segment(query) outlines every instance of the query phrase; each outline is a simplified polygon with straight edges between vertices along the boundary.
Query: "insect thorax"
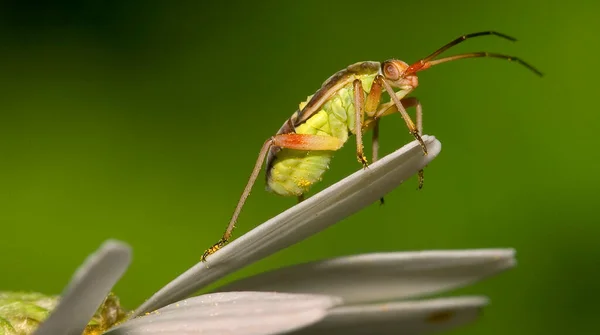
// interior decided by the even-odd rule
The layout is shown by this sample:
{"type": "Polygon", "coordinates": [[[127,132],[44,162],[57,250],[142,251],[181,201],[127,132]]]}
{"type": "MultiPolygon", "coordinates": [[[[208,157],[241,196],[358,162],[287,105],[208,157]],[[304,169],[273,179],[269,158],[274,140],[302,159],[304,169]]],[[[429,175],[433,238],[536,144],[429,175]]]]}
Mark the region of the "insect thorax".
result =
{"type": "MultiPolygon", "coordinates": [[[[277,194],[285,196],[297,196],[307,193],[312,185],[321,180],[323,174],[329,168],[329,164],[333,155],[333,151],[307,151],[287,149],[282,149],[270,158],[267,175],[267,189],[277,194]]],[[[350,83],[342,87],[325,102],[317,112],[301,124],[295,126],[295,132],[299,134],[306,134],[326,136],[332,136],[346,142],[349,135],[354,133],[355,122],[354,91],[351,80],[350,83]]],[[[361,80],[364,91],[368,93],[376,74],[364,75],[356,78],[361,80]]],[[[306,101],[299,105],[301,111],[310,99],[310,95],[306,101]]]]}

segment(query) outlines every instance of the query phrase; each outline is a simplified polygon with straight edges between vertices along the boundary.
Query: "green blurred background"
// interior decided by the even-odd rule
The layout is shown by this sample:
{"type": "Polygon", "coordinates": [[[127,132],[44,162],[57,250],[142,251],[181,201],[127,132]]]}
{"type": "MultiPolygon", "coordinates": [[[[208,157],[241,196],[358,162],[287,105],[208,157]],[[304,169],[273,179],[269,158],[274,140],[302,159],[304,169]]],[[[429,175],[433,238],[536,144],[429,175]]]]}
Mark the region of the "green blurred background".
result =
{"type": "MultiPolygon", "coordinates": [[[[534,334],[597,333],[595,298],[600,296],[597,200],[600,185],[598,145],[598,63],[599,2],[590,1],[396,1],[375,3],[367,1],[246,2],[168,1],[4,1],[0,2],[0,269],[0,289],[9,290],[29,289],[58,294],[85,256],[107,238],[119,238],[134,246],[134,262],[116,289],[124,304],[131,309],[198,260],[202,251],[220,237],[249,175],[260,146],[329,75],[355,61],[395,58],[413,62],[461,34],[493,29],[519,38],[518,44],[491,37],[468,41],[447,54],[484,50],[518,55],[547,74],[541,79],[520,66],[494,59],[460,61],[423,72],[415,95],[424,103],[426,133],[436,135],[444,145],[441,155],[427,168],[425,189],[416,192],[416,177],[387,196],[385,207],[375,204],[329,229],[229,277],[225,281],[285,265],[329,257],[376,251],[516,247],[520,266],[511,272],[459,292],[490,295],[492,303],[480,324],[456,332],[463,334],[534,334]]],[[[262,175],[242,214],[236,237],[293,205],[296,201],[266,193],[262,175]]],[[[389,117],[382,125],[382,151],[387,154],[411,140],[400,117],[389,117]]],[[[320,189],[359,169],[351,144],[338,154],[320,189]]]]}

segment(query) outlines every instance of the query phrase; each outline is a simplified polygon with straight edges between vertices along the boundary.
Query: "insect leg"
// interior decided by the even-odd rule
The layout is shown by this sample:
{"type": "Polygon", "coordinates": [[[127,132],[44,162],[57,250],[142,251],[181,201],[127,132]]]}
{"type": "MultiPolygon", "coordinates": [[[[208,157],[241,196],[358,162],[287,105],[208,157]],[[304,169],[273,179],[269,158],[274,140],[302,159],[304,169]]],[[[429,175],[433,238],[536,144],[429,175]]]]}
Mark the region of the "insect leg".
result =
{"type": "Polygon", "coordinates": [[[419,131],[406,111],[400,100],[396,95],[393,89],[390,85],[386,80],[382,80],[383,85],[390,96],[396,107],[396,110],[400,113],[411,133],[419,143],[421,146],[424,154],[427,155],[427,148],[419,133],[419,131]]]}
{"type": "MultiPolygon", "coordinates": [[[[419,135],[423,136],[423,119],[422,106],[420,102],[417,98],[413,97],[403,98],[401,101],[404,107],[407,108],[411,107],[415,107],[416,111],[416,123],[419,135]]],[[[422,169],[418,171],[418,189],[422,189],[424,182],[424,170],[422,169]]]]}
{"type": "Polygon", "coordinates": [[[373,127],[372,140],[372,161],[375,162],[378,160],[379,142],[379,119],[376,119],[372,122],[374,123],[373,127]]]}
{"type": "Polygon", "coordinates": [[[343,143],[340,139],[330,136],[308,135],[291,133],[289,134],[282,134],[274,136],[269,139],[263,144],[251,175],[238,203],[228,226],[224,234],[220,240],[204,252],[201,258],[202,261],[205,261],[207,257],[220,249],[227,244],[231,236],[236,223],[243,206],[248,197],[260,171],[267,154],[272,146],[300,150],[330,150],[335,151],[342,147],[343,143]]]}
{"type": "Polygon", "coordinates": [[[364,92],[361,80],[357,79],[353,81],[354,95],[355,122],[355,128],[354,130],[356,138],[356,153],[358,160],[362,164],[364,168],[368,167],[368,162],[364,154],[364,148],[362,138],[362,127],[364,123],[364,108],[365,104],[364,97],[364,92]]]}
{"type": "Polygon", "coordinates": [[[365,104],[365,112],[369,117],[373,117],[376,113],[381,101],[382,91],[382,84],[383,78],[381,75],[377,75],[372,83],[371,88],[367,96],[365,104]]]}
{"type": "MultiPolygon", "coordinates": [[[[377,111],[377,107],[378,107],[381,101],[382,89],[382,83],[383,78],[381,75],[377,75],[374,80],[372,84],[371,88],[367,96],[365,104],[365,113],[370,117],[374,117],[377,111]]],[[[372,142],[372,162],[376,162],[378,160],[379,142],[379,119],[375,118],[374,123],[372,142]]],[[[384,199],[383,196],[380,200],[380,204],[384,204],[384,199]]]]}
{"type": "MultiPolygon", "coordinates": [[[[377,161],[378,160],[379,142],[379,119],[376,119],[372,122],[374,122],[372,140],[372,161],[373,163],[377,161]]],[[[382,206],[385,202],[385,201],[384,197],[380,197],[380,203],[382,206]]]]}
{"type": "Polygon", "coordinates": [[[372,84],[371,89],[368,94],[366,99],[365,106],[365,114],[374,119],[373,139],[372,144],[372,161],[374,162],[378,160],[378,156],[379,144],[378,140],[379,130],[379,120],[376,114],[381,100],[382,90],[382,84],[383,78],[381,75],[377,75],[374,80],[372,84]]]}
{"type": "Polygon", "coordinates": [[[298,196],[297,199],[297,203],[300,203],[305,200],[305,198],[304,194],[302,194],[298,196]]]}
{"type": "MultiPolygon", "coordinates": [[[[423,135],[423,119],[422,106],[420,102],[417,98],[413,97],[408,97],[400,100],[401,105],[405,108],[416,107],[416,128],[419,134],[423,135]]],[[[378,119],[398,112],[398,107],[394,104],[389,103],[381,107],[375,114],[374,118],[378,119]]]]}
{"type": "MultiPolygon", "coordinates": [[[[416,111],[416,127],[419,135],[423,136],[423,117],[422,106],[420,102],[417,98],[413,97],[408,97],[400,100],[401,104],[405,108],[415,107],[416,111]]],[[[398,110],[395,104],[389,104],[389,105],[379,110],[375,115],[375,119],[378,120],[382,117],[388,115],[398,112],[398,110]]],[[[420,170],[418,173],[419,185],[419,189],[423,188],[424,178],[424,171],[420,170]]],[[[373,136],[378,136],[378,129],[374,128],[373,136]]],[[[376,122],[375,127],[379,126],[376,122]]]]}
{"type": "Polygon", "coordinates": [[[365,107],[365,114],[374,119],[373,139],[372,144],[372,161],[374,162],[378,160],[378,156],[379,144],[378,140],[379,126],[379,121],[376,116],[377,112],[377,108],[379,107],[381,101],[382,91],[382,84],[383,78],[381,75],[377,75],[374,80],[372,84],[371,88],[366,98],[365,107]]]}
{"type": "Polygon", "coordinates": [[[269,138],[263,145],[260,151],[259,155],[247,184],[237,205],[232,217],[222,238],[216,243],[204,252],[201,259],[204,263],[206,257],[221,249],[225,245],[226,245],[230,238],[233,230],[235,228],[235,224],[243,206],[257,178],[267,154],[272,146],[273,144],[273,138],[269,138]]]}

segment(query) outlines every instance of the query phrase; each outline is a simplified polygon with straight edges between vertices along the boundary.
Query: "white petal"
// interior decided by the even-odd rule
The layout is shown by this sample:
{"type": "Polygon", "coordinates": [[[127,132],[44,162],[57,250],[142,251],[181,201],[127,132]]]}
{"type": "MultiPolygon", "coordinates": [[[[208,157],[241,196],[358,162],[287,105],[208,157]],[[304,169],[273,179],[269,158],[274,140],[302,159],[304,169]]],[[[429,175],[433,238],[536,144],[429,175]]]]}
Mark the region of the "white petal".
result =
{"type": "Polygon", "coordinates": [[[337,335],[370,335],[374,334],[381,335],[414,335],[435,333],[452,329],[469,323],[477,319],[482,309],[488,302],[487,298],[481,297],[460,297],[456,298],[445,298],[430,300],[392,303],[384,304],[340,307],[332,309],[324,320],[306,328],[291,333],[290,335],[337,335]]]}
{"type": "Polygon", "coordinates": [[[368,169],[362,169],[264,223],[237,239],[208,258],[207,263],[199,263],[164,287],[135,311],[134,315],[139,315],[187,297],[201,288],[233,272],[280,250],[305,239],[367,206],[379,200],[380,197],[391,191],[431,162],[441,151],[441,143],[432,136],[422,136],[428,148],[429,155],[424,156],[418,143],[413,141],[393,153],[370,165],[368,169]]]}
{"type": "Polygon", "coordinates": [[[231,335],[242,334],[247,335],[270,334],[278,334],[301,328],[319,321],[327,314],[327,310],[341,302],[339,298],[317,295],[303,295],[279,293],[251,292],[228,292],[205,295],[192,298],[173,304],[141,317],[129,320],[105,334],[107,335],[168,334],[179,335],[192,334],[231,335]]]}
{"type": "Polygon", "coordinates": [[[89,256],[76,272],[61,296],[61,300],[57,306],[45,322],[43,322],[34,334],[39,335],[54,335],[58,334],[69,335],[80,335],[96,311],[110,292],[112,288],[125,272],[131,260],[131,248],[126,244],[118,241],[108,240],[94,253],[89,256]]]}
{"type": "Polygon", "coordinates": [[[514,249],[489,249],[491,250],[437,251],[378,253],[345,257],[287,267],[236,281],[218,289],[220,291],[269,291],[322,294],[342,297],[347,304],[369,302],[398,300],[443,292],[468,285],[512,267],[515,263],[514,249]]]}

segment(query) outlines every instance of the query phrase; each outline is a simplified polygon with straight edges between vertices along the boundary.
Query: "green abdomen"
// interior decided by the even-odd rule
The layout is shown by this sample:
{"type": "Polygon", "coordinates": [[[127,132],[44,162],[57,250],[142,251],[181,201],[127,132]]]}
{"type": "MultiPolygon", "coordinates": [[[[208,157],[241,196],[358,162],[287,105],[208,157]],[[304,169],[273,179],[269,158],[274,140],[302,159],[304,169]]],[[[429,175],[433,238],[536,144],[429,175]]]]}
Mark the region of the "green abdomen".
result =
{"type": "MultiPolygon", "coordinates": [[[[308,192],[313,184],[321,180],[323,174],[328,169],[334,151],[310,151],[283,149],[274,156],[267,174],[267,189],[282,196],[299,196],[308,192]]],[[[345,87],[340,90],[324,104],[321,109],[304,123],[296,127],[296,133],[337,137],[346,143],[349,133],[353,131],[355,122],[352,87],[345,87]]]]}

